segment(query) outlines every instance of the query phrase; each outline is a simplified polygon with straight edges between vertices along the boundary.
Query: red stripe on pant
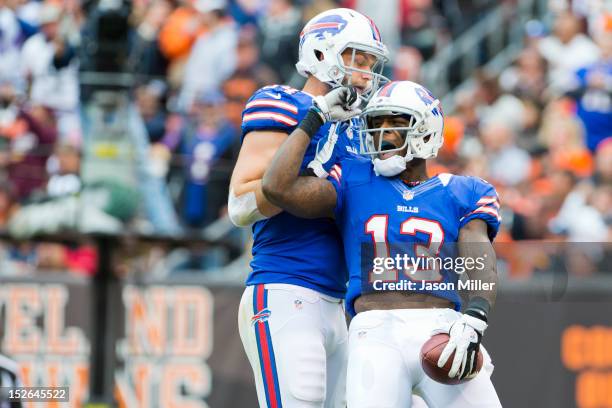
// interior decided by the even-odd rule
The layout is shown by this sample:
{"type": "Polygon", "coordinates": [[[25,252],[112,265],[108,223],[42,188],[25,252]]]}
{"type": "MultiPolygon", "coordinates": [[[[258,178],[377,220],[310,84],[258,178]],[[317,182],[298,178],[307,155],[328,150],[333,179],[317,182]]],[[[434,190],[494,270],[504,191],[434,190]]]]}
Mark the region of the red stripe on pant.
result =
{"type": "MultiPolygon", "coordinates": [[[[265,376],[264,377],[264,385],[267,389],[269,398],[269,408],[278,408],[279,404],[276,398],[275,382],[271,358],[270,357],[270,346],[266,334],[265,326],[266,322],[260,320],[256,324],[257,335],[259,339],[259,343],[261,348],[262,359],[261,363],[263,364],[265,376]]],[[[259,311],[263,310],[266,306],[264,303],[264,296],[265,290],[263,284],[256,286],[257,290],[256,297],[257,295],[257,310],[259,311]]]]}

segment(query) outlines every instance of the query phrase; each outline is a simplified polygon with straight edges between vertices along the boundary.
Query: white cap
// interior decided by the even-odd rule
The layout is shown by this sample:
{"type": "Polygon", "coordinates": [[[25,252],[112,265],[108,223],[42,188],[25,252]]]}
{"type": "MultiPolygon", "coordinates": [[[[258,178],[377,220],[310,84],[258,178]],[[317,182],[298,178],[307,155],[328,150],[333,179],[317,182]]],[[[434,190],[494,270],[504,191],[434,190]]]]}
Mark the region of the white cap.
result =
{"type": "Polygon", "coordinates": [[[195,9],[202,13],[206,13],[215,10],[222,10],[226,8],[227,4],[227,0],[195,0],[194,5],[195,9]]]}
{"type": "Polygon", "coordinates": [[[39,12],[38,21],[39,25],[42,25],[59,21],[61,16],[62,12],[61,8],[56,5],[47,3],[43,5],[39,12]]]}

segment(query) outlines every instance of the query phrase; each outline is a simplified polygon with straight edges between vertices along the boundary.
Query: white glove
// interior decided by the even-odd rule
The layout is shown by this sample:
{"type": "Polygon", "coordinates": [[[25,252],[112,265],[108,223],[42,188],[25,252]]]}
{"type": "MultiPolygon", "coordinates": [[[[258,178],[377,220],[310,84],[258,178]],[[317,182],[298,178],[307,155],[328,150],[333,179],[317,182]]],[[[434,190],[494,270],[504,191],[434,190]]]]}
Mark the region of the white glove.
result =
{"type": "Polygon", "coordinates": [[[342,122],[362,113],[359,107],[361,102],[358,92],[352,87],[340,87],[334,89],[322,96],[318,96],[314,98],[314,104],[317,110],[324,122],[342,122]]]}
{"type": "Polygon", "coordinates": [[[464,314],[450,326],[449,332],[450,337],[449,341],[442,352],[438,361],[438,367],[443,367],[446,363],[451,354],[455,351],[453,362],[450,370],[448,374],[449,378],[457,378],[462,379],[470,376],[475,368],[477,361],[477,357],[482,336],[488,324],[484,321],[470,315],[464,314]]]}
{"type": "Polygon", "coordinates": [[[336,143],[338,138],[337,129],[338,124],[331,125],[331,127],[326,138],[320,139],[317,145],[317,152],[314,159],[308,164],[308,168],[312,169],[316,176],[320,178],[325,178],[329,175],[324,166],[326,164],[332,159],[336,143]]]}

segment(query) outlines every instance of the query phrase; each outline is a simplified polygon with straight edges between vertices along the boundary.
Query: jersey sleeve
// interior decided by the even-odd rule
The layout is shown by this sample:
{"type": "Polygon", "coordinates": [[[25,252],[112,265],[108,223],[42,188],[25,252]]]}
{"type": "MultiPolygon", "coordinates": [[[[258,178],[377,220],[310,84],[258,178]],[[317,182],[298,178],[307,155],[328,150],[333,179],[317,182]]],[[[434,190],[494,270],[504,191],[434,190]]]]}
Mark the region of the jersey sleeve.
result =
{"type": "Polygon", "coordinates": [[[344,207],[346,187],[346,182],[342,174],[342,163],[337,163],[331,166],[327,180],[331,182],[337,194],[336,205],[334,209],[334,214],[337,221],[341,219],[343,213],[344,207]]]}
{"type": "Polygon", "coordinates": [[[464,177],[460,182],[455,184],[453,194],[458,198],[461,216],[460,221],[460,229],[473,219],[480,219],[487,222],[489,239],[493,240],[499,229],[501,218],[499,214],[500,202],[495,188],[487,182],[477,177],[464,177]]]}
{"type": "Polygon", "coordinates": [[[279,87],[275,88],[270,88],[264,87],[256,92],[248,101],[242,115],[242,137],[252,131],[272,130],[287,133],[291,133],[299,123],[300,105],[296,98],[287,91],[279,87]]]}

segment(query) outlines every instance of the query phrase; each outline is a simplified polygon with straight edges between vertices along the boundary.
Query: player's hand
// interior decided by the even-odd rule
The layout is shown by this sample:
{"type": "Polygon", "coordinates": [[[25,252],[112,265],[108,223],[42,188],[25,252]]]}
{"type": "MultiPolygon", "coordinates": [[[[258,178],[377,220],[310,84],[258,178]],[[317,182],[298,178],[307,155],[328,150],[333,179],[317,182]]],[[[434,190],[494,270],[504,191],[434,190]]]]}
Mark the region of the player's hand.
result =
{"type": "Polygon", "coordinates": [[[327,138],[321,139],[317,145],[317,152],[314,159],[308,164],[308,168],[312,169],[315,175],[320,178],[326,178],[329,174],[326,169],[326,167],[330,167],[330,160],[335,160],[335,156],[333,155],[338,136],[336,127],[339,125],[331,125],[334,126],[328,134],[327,138]]]}
{"type": "Polygon", "coordinates": [[[324,122],[339,122],[347,120],[361,113],[360,107],[360,97],[354,87],[340,87],[332,90],[325,95],[314,97],[314,106],[324,122]]]}
{"type": "Polygon", "coordinates": [[[449,378],[457,378],[462,379],[470,376],[476,367],[478,353],[482,336],[488,324],[485,321],[469,315],[464,314],[452,324],[449,331],[450,338],[446,346],[442,352],[438,361],[438,367],[443,367],[453,352],[455,351],[453,362],[450,370],[448,374],[449,378]]]}

